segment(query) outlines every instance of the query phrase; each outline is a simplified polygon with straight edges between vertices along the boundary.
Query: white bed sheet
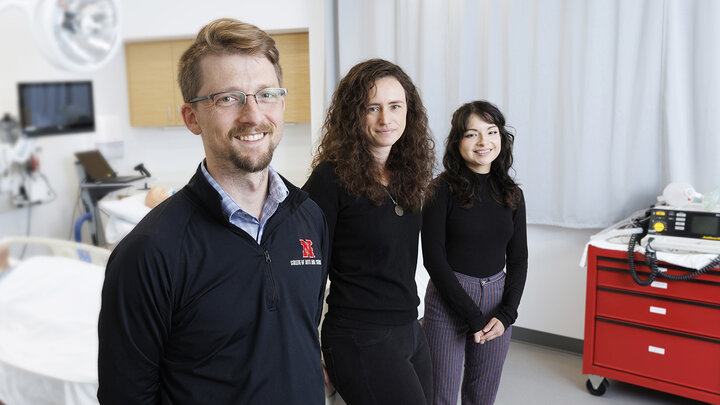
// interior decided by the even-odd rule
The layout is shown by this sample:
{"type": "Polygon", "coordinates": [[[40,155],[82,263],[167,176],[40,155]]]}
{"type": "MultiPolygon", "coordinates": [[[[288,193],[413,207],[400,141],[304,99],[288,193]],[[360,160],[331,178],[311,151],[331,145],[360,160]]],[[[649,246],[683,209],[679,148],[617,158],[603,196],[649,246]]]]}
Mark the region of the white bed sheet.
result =
{"type": "Polygon", "coordinates": [[[8,405],[37,404],[97,404],[97,323],[100,305],[100,296],[104,275],[104,267],[63,257],[37,256],[23,261],[0,275],[0,400],[8,405]]]}
{"type": "Polygon", "coordinates": [[[99,201],[99,207],[104,213],[108,215],[108,219],[104,226],[105,230],[105,238],[108,243],[113,244],[117,243],[133,229],[137,223],[151,210],[145,204],[145,198],[148,192],[139,192],[128,197],[118,199],[114,196],[99,201]]]}

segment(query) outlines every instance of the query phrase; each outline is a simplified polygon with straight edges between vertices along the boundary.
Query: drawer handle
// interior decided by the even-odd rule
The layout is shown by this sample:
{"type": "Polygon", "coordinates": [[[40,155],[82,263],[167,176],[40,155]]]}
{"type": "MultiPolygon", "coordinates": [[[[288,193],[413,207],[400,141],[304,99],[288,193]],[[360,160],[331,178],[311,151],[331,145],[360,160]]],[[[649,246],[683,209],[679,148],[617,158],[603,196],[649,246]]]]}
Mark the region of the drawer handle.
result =
{"type": "Polygon", "coordinates": [[[665,349],[663,348],[650,345],[648,347],[648,351],[652,353],[660,354],[661,355],[665,355],[665,349]]]}
{"type": "Polygon", "coordinates": [[[666,315],[667,311],[666,308],[651,306],[649,308],[650,313],[660,314],[662,315],[666,315]]]}
{"type": "Polygon", "coordinates": [[[663,289],[667,289],[668,285],[667,282],[665,282],[653,281],[650,285],[651,287],[663,289]]]}

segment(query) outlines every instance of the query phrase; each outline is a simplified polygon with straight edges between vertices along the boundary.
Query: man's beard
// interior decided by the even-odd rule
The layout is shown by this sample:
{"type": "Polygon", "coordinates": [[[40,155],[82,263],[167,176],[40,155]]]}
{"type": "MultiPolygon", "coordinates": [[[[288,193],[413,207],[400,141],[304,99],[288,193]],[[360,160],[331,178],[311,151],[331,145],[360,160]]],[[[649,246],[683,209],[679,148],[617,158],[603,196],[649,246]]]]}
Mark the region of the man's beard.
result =
{"type": "Polygon", "coordinates": [[[273,128],[269,125],[262,125],[255,127],[245,127],[235,128],[230,131],[229,135],[233,137],[240,136],[248,133],[257,132],[267,133],[265,136],[270,137],[270,144],[267,152],[258,155],[248,156],[243,156],[237,153],[230,153],[230,159],[236,168],[248,173],[255,173],[266,169],[272,161],[274,151],[277,145],[272,143],[273,128]]]}

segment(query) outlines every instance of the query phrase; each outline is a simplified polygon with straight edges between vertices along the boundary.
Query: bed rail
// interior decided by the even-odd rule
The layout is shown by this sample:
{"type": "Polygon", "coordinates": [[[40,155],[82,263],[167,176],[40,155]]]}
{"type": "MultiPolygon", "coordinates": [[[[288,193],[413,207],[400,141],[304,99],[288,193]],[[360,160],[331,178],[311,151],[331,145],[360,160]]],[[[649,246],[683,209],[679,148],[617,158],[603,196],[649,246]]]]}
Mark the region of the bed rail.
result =
{"type": "Polygon", "coordinates": [[[0,238],[0,244],[16,245],[23,244],[48,247],[54,256],[59,256],[88,262],[105,267],[111,252],[107,249],[91,245],[66,240],[42,237],[12,236],[0,238]]]}

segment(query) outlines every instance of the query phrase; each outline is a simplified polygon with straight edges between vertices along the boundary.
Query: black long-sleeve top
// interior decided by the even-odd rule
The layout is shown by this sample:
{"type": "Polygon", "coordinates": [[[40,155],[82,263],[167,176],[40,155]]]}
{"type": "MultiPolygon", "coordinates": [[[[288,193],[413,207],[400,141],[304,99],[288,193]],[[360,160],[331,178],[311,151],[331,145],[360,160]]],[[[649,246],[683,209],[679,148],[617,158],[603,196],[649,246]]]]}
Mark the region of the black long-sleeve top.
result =
{"type": "Polygon", "coordinates": [[[393,202],[389,196],[379,207],[366,198],[349,196],[337,177],[334,164],[323,162],[316,167],[303,188],[324,212],[330,233],[331,242],[329,274],[331,282],[327,301],[328,309],[327,317],[339,317],[373,324],[394,325],[406,324],[416,319],[419,301],[415,279],[418,250],[418,241],[422,219],[421,212],[413,213],[406,210],[403,216],[396,216],[393,202]]]}
{"type": "Polygon", "coordinates": [[[516,210],[507,209],[493,199],[485,187],[489,174],[475,174],[475,185],[479,191],[479,197],[471,208],[462,208],[460,203],[453,195],[446,181],[439,181],[433,197],[428,201],[423,209],[422,246],[424,263],[433,283],[446,303],[466,322],[471,333],[481,330],[493,316],[498,318],[507,329],[517,319],[517,311],[526,280],[528,251],[527,247],[525,205],[523,196],[516,210]],[[490,277],[506,267],[506,276],[502,304],[497,314],[483,314],[459,283],[453,272],[479,278],[490,277]]]}
{"type": "Polygon", "coordinates": [[[106,269],[98,328],[99,343],[98,372],[99,380],[98,399],[103,404],[323,404],[323,375],[317,326],[322,312],[329,241],[321,210],[304,193],[288,182],[289,195],[269,219],[260,242],[230,223],[222,214],[221,197],[198,169],[188,185],[150,212],[114,250],[106,269]]]}

